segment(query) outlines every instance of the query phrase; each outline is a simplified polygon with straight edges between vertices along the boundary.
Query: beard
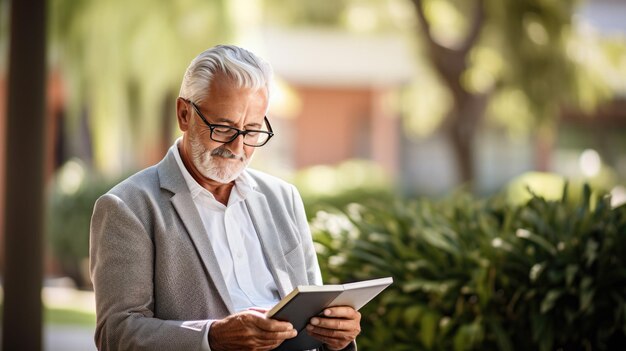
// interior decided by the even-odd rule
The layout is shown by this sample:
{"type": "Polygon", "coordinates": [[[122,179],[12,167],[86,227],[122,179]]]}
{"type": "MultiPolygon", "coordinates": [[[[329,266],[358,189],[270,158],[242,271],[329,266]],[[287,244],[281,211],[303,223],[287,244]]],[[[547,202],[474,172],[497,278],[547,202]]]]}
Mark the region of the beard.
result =
{"type": "Polygon", "coordinates": [[[196,137],[190,137],[191,151],[191,158],[192,162],[198,171],[205,177],[224,184],[230,183],[240,176],[243,171],[248,165],[251,159],[244,154],[240,155],[234,154],[223,145],[212,150],[207,149],[196,137]]]}

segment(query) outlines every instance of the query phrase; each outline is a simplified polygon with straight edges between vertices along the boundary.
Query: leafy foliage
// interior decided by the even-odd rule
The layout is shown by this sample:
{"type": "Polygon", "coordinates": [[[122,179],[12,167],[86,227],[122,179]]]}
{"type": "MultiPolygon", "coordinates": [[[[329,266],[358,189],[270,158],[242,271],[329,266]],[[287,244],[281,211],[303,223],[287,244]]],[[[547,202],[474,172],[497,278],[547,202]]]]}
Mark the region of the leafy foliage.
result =
{"type": "Polygon", "coordinates": [[[576,204],[570,204],[566,195],[559,201],[548,201],[536,195],[522,206],[510,206],[499,196],[484,200],[477,200],[463,193],[441,201],[419,200],[382,201],[365,205],[352,203],[339,212],[319,212],[311,223],[326,282],[348,281],[393,275],[394,284],[363,309],[363,333],[358,342],[363,349],[408,350],[473,350],[477,349],[522,350],[534,349],[543,350],[566,349],[608,350],[619,349],[626,339],[626,205],[611,209],[609,197],[593,198],[590,188],[585,186],[583,199],[576,204]]]}
{"type": "Polygon", "coordinates": [[[295,176],[291,179],[304,199],[308,219],[319,210],[330,208],[342,208],[353,202],[363,203],[392,200],[393,196],[393,188],[388,174],[378,165],[371,161],[352,159],[333,166],[325,165],[318,165],[303,169],[297,172],[295,176]]]}
{"type": "Polygon", "coordinates": [[[68,135],[75,135],[82,118],[87,118],[94,149],[94,163],[96,170],[117,175],[135,167],[161,143],[169,145],[173,136],[175,103],[183,73],[192,59],[203,50],[230,39],[233,29],[228,2],[223,0],[137,1],[56,0],[50,2],[49,21],[49,39],[51,66],[62,74],[67,91],[68,135]]]}
{"type": "Polygon", "coordinates": [[[75,191],[70,192],[64,191],[57,180],[50,197],[48,209],[47,227],[48,242],[54,256],[58,261],[63,274],[69,277],[81,288],[89,288],[91,283],[87,273],[87,266],[89,254],[89,227],[94,204],[98,197],[110,189],[116,183],[94,178],[83,182],[75,191]]]}

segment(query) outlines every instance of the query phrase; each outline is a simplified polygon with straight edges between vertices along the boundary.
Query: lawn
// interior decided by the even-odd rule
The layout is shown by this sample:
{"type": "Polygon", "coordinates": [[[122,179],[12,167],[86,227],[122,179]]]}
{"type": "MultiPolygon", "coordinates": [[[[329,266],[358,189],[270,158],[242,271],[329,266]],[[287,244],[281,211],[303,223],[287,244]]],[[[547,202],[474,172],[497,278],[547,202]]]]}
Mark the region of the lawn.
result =
{"type": "MultiPolygon", "coordinates": [[[[88,328],[95,328],[96,320],[95,313],[92,313],[81,310],[62,307],[52,307],[44,306],[44,324],[49,325],[70,325],[88,328]]],[[[0,302],[0,317],[2,316],[3,308],[2,304],[0,302]]]]}
{"type": "Polygon", "coordinates": [[[88,328],[95,328],[96,320],[95,313],[68,308],[54,307],[44,307],[44,323],[54,325],[73,325],[88,328]]]}

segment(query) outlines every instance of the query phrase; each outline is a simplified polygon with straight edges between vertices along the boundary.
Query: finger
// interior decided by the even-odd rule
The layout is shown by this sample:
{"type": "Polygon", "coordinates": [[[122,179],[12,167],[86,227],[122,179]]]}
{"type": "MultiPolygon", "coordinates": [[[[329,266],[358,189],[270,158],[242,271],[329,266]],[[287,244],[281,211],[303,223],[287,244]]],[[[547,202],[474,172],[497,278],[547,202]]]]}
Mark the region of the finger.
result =
{"type": "Polygon", "coordinates": [[[340,350],[344,348],[351,342],[355,339],[351,337],[346,335],[341,335],[337,334],[337,335],[333,337],[307,330],[307,333],[311,336],[329,346],[333,349],[340,350]]]}
{"type": "Polygon", "coordinates": [[[256,347],[268,347],[275,348],[287,339],[282,335],[278,333],[261,333],[252,337],[252,344],[256,347]]]}
{"type": "Polygon", "coordinates": [[[294,330],[292,323],[287,322],[270,319],[260,319],[256,321],[256,326],[260,329],[266,332],[290,332],[294,330]]]}
{"type": "Polygon", "coordinates": [[[250,311],[253,311],[258,312],[264,314],[265,314],[270,310],[263,308],[256,307],[252,307],[247,309],[250,311]]]}
{"type": "Polygon", "coordinates": [[[278,341],[281,342],[287,339],[289,339],[293,338],[297,336],[297,330],[293,329],[289,331],[273,332],[269,332],[262,330],[258,330],[258,337],[262,340],[270,341],[274,342],[278,341]]]}
{"type": "Polygon", "coordinates": [[[268,333],[257,330],[252,333],[245,336],[240,337],[238,345],[236,349],[265,350],[271,350],[279,346],[285,339],[285,333],[268,333]]]}
{"type": "Polygon", "coordinates": [[[258,318],[265,319],[266,319],[266,314],[253,308],[250,308],[239,313],[240,315],[245,316],[254,316],[258,318]]]}
{"type": "Polygon", "coordinates": [[[345,330],[347,331],[352,330],[356,330],[360,329],[360,319],[355,319],[333,318],[313,317],[310,321],[309,325],[316,327],[328,329],[339,330],[345,330]]]}
{"type": "Polygon", "coordinates": [[[290,331],[294,329],[291,323],[272,319],[268,319],[264,314],[254,310],[246,310],[240,314],[241,318],[245,320],[245,324],[250,323],[256,327],[266,332],[277,332],[290,331]]]}
{"type": "Polygon", "coordinates": [[[309,324],[306,328],[307,332],[327,337],[334,338],[354,338],[360,332],[356,329],[352,328],[343,330],[339,329],[324,328],[320,327],[315,327],[309,324]]]}
{"type": "Polygon", "coordinates": [[[349,306],[336,306],[334,307],[326,308],[322,313],[323,316],[328,317],[338,318],[355,319],[360,319],[360,313],[353,308],[349,306]]]}
{"type": "Polygon", "coordinates": [[[307,327],[307,332],[313,336],[330,343],[334,340],[335,342],[339,342],[342,344],[354,340],[360,332],[360,321],[358,320],[361,316],[357,316],[357,320],[338,318],[331,318],[315,317],[311,319],[311,323],[307,327]]]}
{"type": "Polygon", "coordinates": [[[281,340],[282,341],[267,343],[269,342],[256,341],[252,343],[248,343],[244,345],[237,345],[233,348],[231,349],[234,350],[245,350],[266,351],[273,350],[277,348],[283,341],[281,340]]]}

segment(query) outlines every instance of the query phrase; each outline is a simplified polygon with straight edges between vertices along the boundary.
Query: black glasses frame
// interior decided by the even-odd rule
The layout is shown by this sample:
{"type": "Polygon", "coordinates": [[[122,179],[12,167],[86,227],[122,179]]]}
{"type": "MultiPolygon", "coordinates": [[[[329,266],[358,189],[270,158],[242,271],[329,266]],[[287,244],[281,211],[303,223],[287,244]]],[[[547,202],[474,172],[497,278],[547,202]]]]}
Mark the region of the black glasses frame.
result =
{"type": "Polygon", "coordinates": [[[226,125],[216,124],[209,123],[205,117],[201,112],[198,106],[193,102],[186,99],[182,99],[184,100],[192,105],[195,111],[204,123],[204,124],[210,128],[210,136],[211,140],[222,143],[226,144],[231,142],[235,140],[240,135],[244,135],[243,143],[248,146],[255,147],[260,147],[265,145],[274,135],[274,133],[267,117],[268,116],[264,116],[264,121],[267,126],[268,130],[267,131],[255,130],[241,130],[237,128],[230,126],[226,125]],[[216,140],[213,136],[215,128],[224,128],[232,130],[236,132],[228,141],[216,140]],[[267,135],[267,139],[261,144],[248,144],[245,140],[245,136],[250,133],[261,133],[267,135]]]}

